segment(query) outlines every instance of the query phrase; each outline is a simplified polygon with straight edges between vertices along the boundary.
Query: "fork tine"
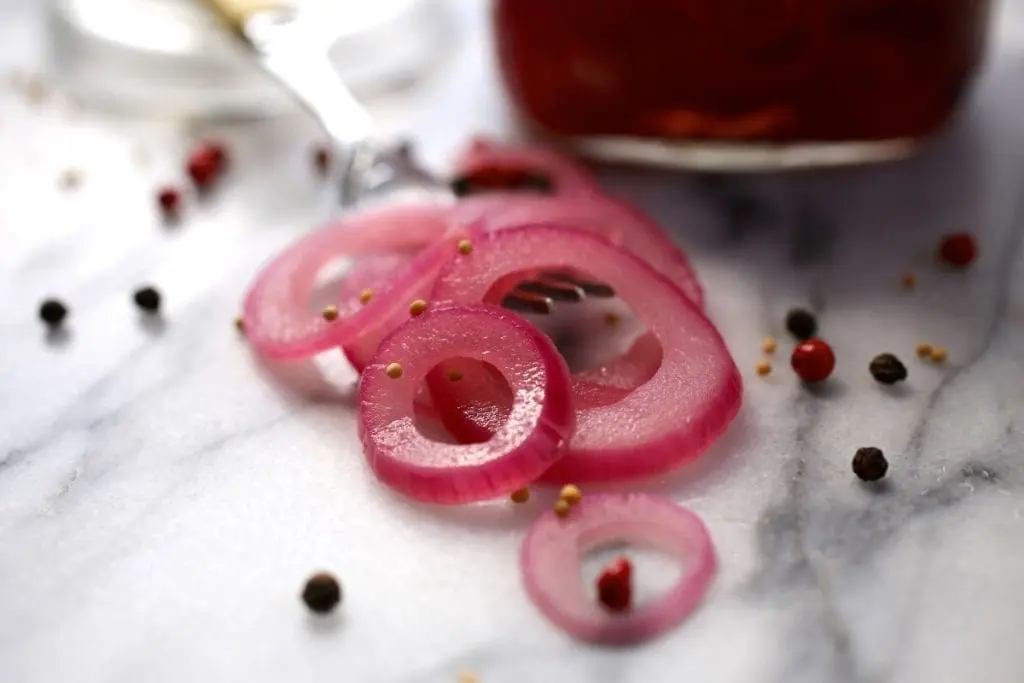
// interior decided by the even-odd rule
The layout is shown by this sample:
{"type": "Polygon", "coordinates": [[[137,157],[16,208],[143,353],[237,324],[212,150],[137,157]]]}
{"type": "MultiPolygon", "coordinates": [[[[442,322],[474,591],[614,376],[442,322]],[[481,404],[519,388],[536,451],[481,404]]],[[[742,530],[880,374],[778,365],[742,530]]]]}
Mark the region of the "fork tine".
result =
{"type": "Polygon", "coordinates": [[[530,293],[524,292],[522,293],[511,293],[505,296],[501,301],[501,307],[511,310],[524,313],[551,314],[553,306],[551,299],[530,293]]]}
{"type": "Polygon", "coordinates": [[[578,278],[571,273],[564,271],[545,271],[540,274],[540,281],[551,281],[569,284],[581,290],[587,295],[599,298],[611,298],[616,295],[615,290],[609,285],[602,283],[578,278]]]}
{"type": "Polygon", "coordinates": [[[521,282],[516,285],[515,290],[525,292],[536,294],[546,297],[554,301],[573,302],[580,302],[585,298],[585,294],[583,290],[573,284],[565,283],[550,284],[542,281],[535,281],[527,280],[521,282]]]}

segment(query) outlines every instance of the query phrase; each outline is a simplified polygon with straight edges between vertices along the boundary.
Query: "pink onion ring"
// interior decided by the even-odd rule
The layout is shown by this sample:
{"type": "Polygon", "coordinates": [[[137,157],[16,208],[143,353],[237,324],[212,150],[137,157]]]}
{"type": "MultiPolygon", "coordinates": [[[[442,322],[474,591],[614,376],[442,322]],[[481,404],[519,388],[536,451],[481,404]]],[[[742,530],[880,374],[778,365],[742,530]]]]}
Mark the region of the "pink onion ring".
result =
{"type": "Polygon", "coordinates": [[[543,222],[583,229],[601,235],[614,244],[625,247],[676,283],[699,308],[704,307],[704,292],[696,273],[685,254],[665,233],[655,221],[633,206],[602,193],[595,192],[586,196],[560,197],[525,195],[485,195],[464,200],[453,207],[450,219],[454,227],[475,226],[485,230],[494,230],[543,222]]]}
{"type": "Polygon", "coordinates": [[[592,173],[581,164],[565,156],[541,147],[509,145],[478,135],[454,160],[453,171],[455,175],[471,175],[484,169],[501,168],[541,174],[551,181],[556,195],[586,194],[602,192],[592,173]]]}
{"type": "Polygon", "coordinates": [[[632,644],[657,636],[678,624],[696,608],[704,596],[716,570],[716,558],[712,541],[703,522],[695,513],[666,499],[652,495],[632,494],[586,494],[563,520],[550,511],[545,512],[530,529],[521,547],[520,565],[525,588],[532,601],[547,618],[573,636],[590,642],[602,644],[632,644]],[[625,613],[610,613],[589,596],[581,578],[581,559],[587,552],[618,541],[644,544],[685,560],[684,574],[669,592],[652,603],[640,605],[625,613]]]}
{"type": "Polygon", "coordinates": [[[573,375],[573,389],[576,408],[594,407],[612,404],[622,399],[637,387],[651,379],[661,364],[663,354],[661,346],[654,334],[646,333],[637,339],[627,351],[604,365],[578,372],[573,375]]]}
{"type": "Polygon", "coordinates": [[[548,338],[521,318],[500,308],[478,306],[436,307],[405,323],[383,340],[360,382],[360,434],[368,464],[383,483],[412,498],[426,502],[454,504],[485,500],[505,495],[530,483],[562,455],[564,444],[573,434],[574,420],[567,366],[548,338]],[[515,396],[508,420],[487,442],[475,444],[446,444],[429,440],[416,430],[411,412],[416,389],[436,365],[458,356],[490,363],[505,377],[515,396]],[[391,363],[400,363],[402,376],[394,378],[386,372],[391,363]]]}
{"type": "MultiPolygon", "coordinates": [[[[505,292],[494,283],[516,281],[520,274],[548,268],[573,268],[613,287],[641,323],[658,339],[664,357],[651,378],[612,404],[592,407],[577,406],[577,432],[571,441],[568,454],[545,473],[543,480],[554,483],[609,481],[660,474],[697,457],[727,428],[739,410],[742,394],[742,379],[718,331],[675,285],[633,255],[586,231],[542,223],[475,235],[471,255],[451,260],[438,278],[432,299],[462,303],[499,301],[505,292]]],[[[438,401],[438,409],[444,411],[447,405],[438,401]]]]}
{"type": "Polygon", "coordinates": [[[247,335],[253,349],[261,355],[279,359],[299,359],[355,340],[379,315],[406,301],[415,290],[433,277],[429,267],[436,261],[427,258],[391,278],[385,291],[378,291],[367,305],[348,311],[333,322],[324,321],[320,311],[311,307],[311,296],[320,272],[333,261],[345,257],[420,249],[437,241],[446,232],[448,207],[438,204],[398,205],[348,216],[339,222],[305,236],[266,265],[253,282],[243,304],[247,335]]]}

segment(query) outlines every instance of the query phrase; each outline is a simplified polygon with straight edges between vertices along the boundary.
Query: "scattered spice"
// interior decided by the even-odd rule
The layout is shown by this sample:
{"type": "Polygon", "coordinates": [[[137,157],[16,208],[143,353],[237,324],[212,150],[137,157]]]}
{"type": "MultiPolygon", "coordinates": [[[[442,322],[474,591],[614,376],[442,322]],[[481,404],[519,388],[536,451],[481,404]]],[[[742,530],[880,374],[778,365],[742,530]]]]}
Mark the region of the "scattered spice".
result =
{"type": "Polygon", "coordinates": [[[322,311],[322,315],[323,319],[329,322],[335,321],[339,316],[339,312],[336,306],[328,305],[322,311]]]}
{"type": "Polygon", "coordinates": [[[393,379],[399,379],[403,374],[403,369],[400,363],[396,362],[392,362],[386,366],[385,371],[388,376],[393,379]]]}
{"type": "Polygon", "coordinates": [[[39,318],[51,328],[57,328],[63,323],[68,314],[68,309],[61,301],[54,299],[46,299],[41,304],[39,308],[39,318]]]}
{"type": "Polygon", "coordinates": [[[359,300],[362,305],[368,304],[372,299],[374,294],[373,290],[369,289],[365,289],[360,292],[359,296],[359,300]]]}
{"type": "Polygon", "coordinates": [[[763,377],[767,376],[771,373],[772,369],[771,363],[765,360],[762,360],[755,364],[755,371],[758,376],[763,377]]]}
{"type": "Polygon", "coordinates": [[[829,344],[822,339],[814,338],[800,343],[794,348],[791,358],[791,365],[798,376],[805,382],[814,383],[827,379],[831,374],[835,365],[835,356],[829,344]]]}
{"type": "Polygon", "coordinates": [[[806,340],[812,338],[816,333],[818,328],[818,324],[814,315],[810,312],[804,309],[792,309],[787,313],[785,322],[786,330],[797,339],[802,340],[806,340]]]}
{"type": "Polygon", "coordinates": [[[864,447],[857,450],[852,462],[852,468],[855,475],[861,480],[871,482],[878,481],[886,475],[888,468],[888,463],[883,453],[879,448],[873,447],[864,447]]]}
{"type": "Polygon", "coordinates": [[[472,250],[472,246],[471,242],[467,239],[462,239],[458,244],[458,251],[463,255],[467,255],[471,254],[472,250]]]}
{"type": "Polygon", "coordinates": [[[530,497],[530,492],[527,487],[523,487],[514,491],[510,494],[510,498],[512,502],[521,504],[527,502],[530,497]]]}
{"type": "Polygon", "coordinates": [[[767,354],[771,354],[775,352],[777,348],[777,343],[774,337],[770,336],[767,336],[762,339],[761,346],[762,351],[767,354]]]}
{"type": "Polygon", "coordinates": [[[948,350],[944,347],[933,347],[929,355],[929,359],[933,362],[938,363],[945,363],[948,359],[948,350]]]}
{"type": "Polygon", "coordinates": [[[632,600],[632,566],[627,557],[619,557],[603,569],[596,582],[598,601],[608,610],[614,612],[621,612],[629,610],[632,600]]]}
{"type": "Polygon", "coordinates": [[[73,168],[63,169],[59,175],[57,181],[59,189],[67,191],[75,189],[80,186],[83,176],[82,172],[78,169],[73,168]]]}
{"type": "Polygon", "coordinates": [[[610,327],[617,326],[621,321],[620,316],[614,312],[606,313],[603,319],[605,324],[610,327]]]}
{"type": "Polygon", "coordinates": [[[133,300],[137,307],[147,313],[155,313],[159,311],[161,303],[161,295],[153,286],[146,286],[136,290],[133,295],[133,300]]]}
{"type": "Polygon", "coordinates": [[[894,354],[888,353],[883,353],[876,356],[869,364],[869,370],[873,378],[877,381],[884,384],[891,385],[906,379],[908,375],[906,367],[894,354]]]}
{"type": "Polygon", "coordinates": [[[200,144],[190,153],[187,160],[186,169],[188,175],[197,189],[201,191],[208,190],[221,174],[226,162],[226,149],[218,143],[208,141],[200,144]]]}
{"type": "Polygon", "coordinates": [[[582,500],[582,492],[580,488],[573,484],[567,484],[560,490],[560,500],[564,501],[570,505],[576,505],[582,500]]]}
{"type": "Polygon", "coordinates": [[[461,372],[456,370],[452,370],[447,373],[447,379],[453,382],[460,381],[463,376],[461,372]]]}
{"type": "Polygon", "coordinates": [[[313,157],[314,168],[320,176],[326,176],[331,166],[332,156],[330,150],[327,146],[321,145],[314,148],[313,157]]]}
{"type": "Polygon", "coordinates": [[[179,212],[181,203],[181,193],[176,187],[166,186],[158,191],[157,198],[158,205],[165,219],[175,219],[179,216],[179,212]]]}
{"type": "Polygon", "coordinates": [[[319,572],[308,579],[302,593],[302,599],[309,609],[315,613],[324,614],[331,612],[342,600],[342,592],[341,585],[334,576],[325,572],[319,572]]]}
{"type": "Polygon", "coordinates": [[[246,328],[245,323],[244,317],[241,315],[237,315],[234,320],[234,324],[236,328],[239,332],[244,333],[246,328]]]}
{"type": "Polygon", "coordinates": [[[420,315],[427,310],[428,304],[425,300],[421,299],[417,299],[410,304],[409,311],[411,316],[416,317],[420,315]]]}
{"type": "Polygon", "coordinates": [[[923,358],[929,357],[932,353],[933,349],[932,345],[928,343],[919,343],[916,347],[916,353],[918,357],[923,358]]]}
{"type": "Polygon", "coordinates": [[[940,260],[948,265],[959,268],[965,267],[975,260],[977,251],[975,238],[969,233],[953,233],[943,237],[939,243],[938,253],[940,260]]]}
{"type": "Polygon", "coordinates": [[[908,272],[909,273],[904,273],[901,279],[901,282],[904,288],[909,289],[915,289],[917,282],[917,278],[915,274],[908,272]]]}
{"type": "Polygon", "coordinates": [[[569,513],[572,507],[570,503],[565,500],[560,498],[554,505],[553,510],[556,515],[561,518],[565,518],[569,513]]]}

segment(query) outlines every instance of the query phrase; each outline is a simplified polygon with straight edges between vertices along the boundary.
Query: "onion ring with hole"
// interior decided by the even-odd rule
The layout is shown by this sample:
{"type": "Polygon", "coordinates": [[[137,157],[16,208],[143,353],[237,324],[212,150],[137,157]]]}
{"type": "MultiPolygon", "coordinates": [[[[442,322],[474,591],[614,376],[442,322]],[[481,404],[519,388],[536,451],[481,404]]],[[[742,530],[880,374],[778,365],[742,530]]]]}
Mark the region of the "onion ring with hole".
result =
{"type": "Polygon", "coordinates": [[[450,221],[455,228],[463,229],[472,226],[485,230],[495,230],[535,223],[556,223],[597,233],[617,245],[621,245],[638,256],[678,285],[698,308],[704,307],[704,292],[696,272],[685,254],[652,219],[632,205],[604,194],[595,194],[584,197],[501,196],[482,196],[465,200],[452,207],[450,221]]]}
{"type": "Polygon", "coordinates": [[[564,519],[550,511],[544,512],[528,532],[521,547],[520,568],[527,593],[539,610],[555,624],[577,638],[599,644],[633,644],[652,638],[679,624],[699,605],[716,571],[717,562],[712,541],[704,524],[695,513],[666,499],[650,494],[586,494],[564,519]],[[670,553],[686,562],[683,575],[667,593],[654,602],[636,607],[626,613],[609,613],[588,593],[581,578],[581,559],[587,552],[608,544],[623,541],[637,543],[670,553]]]}
{"type": "Polygon", "coordinates": [[[359,429],[365,455],[373,472],[383,483],[411,498],[425,502],[454,504],[485,500],[509,494],[534,480],[561,456],[575,426],[568,368],[548,338],[518,316],[499,308],[478,305],[436,307],[408,321],[383,340],[373,360],[362,374],[359,390],[359,429]],[[493,365],[504,377],[515,395],[509,417],[487,442],[475,444],[445,444],[427,439],[415,427],[412,413],[413,399],[420,384],[436,365],[452,358],[470,358],[493,365]],[[402,370],[396,379],[387,372],[396,362],[402,370]]]}

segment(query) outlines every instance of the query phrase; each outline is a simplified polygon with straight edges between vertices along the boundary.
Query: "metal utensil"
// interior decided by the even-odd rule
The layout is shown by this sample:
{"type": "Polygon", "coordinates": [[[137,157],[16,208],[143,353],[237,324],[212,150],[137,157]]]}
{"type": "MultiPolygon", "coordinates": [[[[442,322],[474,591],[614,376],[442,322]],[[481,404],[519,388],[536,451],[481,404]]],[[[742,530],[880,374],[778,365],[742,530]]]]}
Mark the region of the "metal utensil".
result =
{"type": "Polygon", "coordinates": [[[329,61],[328,53],[336,35],[327,12],[330,2],[289,3],[282,0],[203,0],[224,25],[248,50],[263,69],[279,81],[318,121],[331,140],[340,171],[340,203],[343,208],[373,203],[382,199],[426,198],[450,202],[454,197],[449,185],[416,164],[407,141],[386,141],[376,137],[373,119],[353,96],[329,61]]]}
{"type": "MultiPolygon", "coordinates": [[[[330,21],[316,10],[327,6],[323,3],[290,3],[283,0],[203,0],[230,31],[254,56],[263,69],[278,80],[319,122],[332,141],[336,156],[340,163],[340,202],[342,209],[379,202],[425,197],[437,201],[455,201],[453,187],[417,165],[407,141],[383,141],[375,137],[373,119],[353,96],[330,63],[328,52],[334,38],[330,21]]],[[[524,312],[547,314],[554,310],[555,303],[577,303],[589,296],[607,298],[615,295],[608,285],[578,279],[573,274],[545,272],[536,279],[522,282],[502,300],[503,307],[524,312]]]]}

